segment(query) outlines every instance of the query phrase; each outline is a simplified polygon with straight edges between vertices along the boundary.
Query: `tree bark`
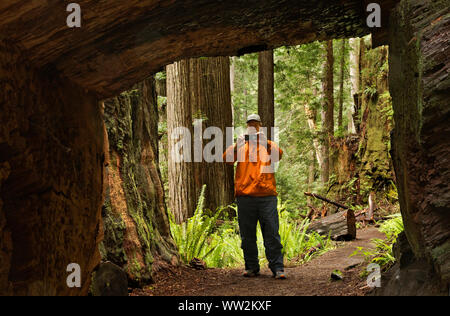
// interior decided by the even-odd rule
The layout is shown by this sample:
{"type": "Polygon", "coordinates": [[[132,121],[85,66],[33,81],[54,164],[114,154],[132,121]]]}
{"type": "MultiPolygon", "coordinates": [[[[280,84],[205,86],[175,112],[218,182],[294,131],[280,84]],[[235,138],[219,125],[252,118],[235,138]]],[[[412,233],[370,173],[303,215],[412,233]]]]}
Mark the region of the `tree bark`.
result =
{"type": "Polygon", "coordinates": [[[259,53],[258,58],[258,114],[261,116],[262,126],[267,128],[266,133],[267,139],[272,140],[274,136],[272,127],[274,127],[275,116],[274,115],[274,67],[273,50],[267,50],[259,53]]]}
{"type": "Polygon", "coordinates": [[[315,154],[319,167],[320,170],[322,170],[323,162],[323,150],[318,138],[317,137],[316,118],[315,120],[316,115],[315,111],[310,109],[309,105],[306,102],[304,106],[307,118],[307,122],[310,130],[313,135],[313,145],[314,149],[313,153],[315,154]]]}
{"type": "Polygon", "coordinates": [[[234,119],[235,115],[233,98],[233,94],[235,90],[235,61],[236,57],[230,57],[230,83],[231,101],[232,120],[232,126],[234,126],[234,119]]]}
{"type": "Polygon", "coordinates": [[[349,40],[350,44],[350,71],[351,87],[351,91],[352,97],[359,92],[360,88],[360,64],[359,60],[360,52],[359,43],[360,45],[360,39],[358,38],[352,38],[349,40]]]}
{"type": "MultiPolygon", "coordinates": [[[[182,222],[193,215],[201,188],[206,183],[205,207],[213,211],[218,207],[230,204],[233,200],[234,193],[233,172],[233,167],[220,162],[206,162],[200,151],[195,154],[194,139],[203,145],[202,135],[194,135],[194,120],[199,120],[202,131],[211,126],[220,128],[223,132],[222,147],[216,148],[216,152],[221,154],[224,150],[226,144],[225,129],[232,126],[231,100],[230,89],[230,66],[228,57],[218,57],[216,58],[204,58],[183,60],[167,66],[168,107],[167,112],[168,123],[169,157],[168,173],[169,183],[169,208],[174,214],[177,222],[182,222]],[[172,139],[176,127],[186,127],[190,132],[190,137],[186,140],[189,145],[190,156],[192,162],[186,161],[176,162],[173,153],[176,140],[172,139]]],[[[211,140],[205,140],[205,144],[211,140]]]]}
{"type": "MultiPolygon", "coordinates": [[[[351,91],[351,99],[354,100],[354,96],[359,93],[360,87],[360,70],[359,54],[360,56],[359,49],[359,38],[353,38],[349,40],[350,44],[350,69],[351,91]]],[[[355,105],[353,104],[350,109],[348,113],[348,129],[349,133],[355,134],[356,132],[353,116],[355,112],[355,105]]]]}
{"type": "Polygon", "coordinates": [[[158,153],[158,117],[155,84],[155,80],[151,78],[135,86],[133,91],[123,93],[119,96],[104,102],[105,110],[105,120],[109,142],[109,164],[107,170],[108,185],[102,214],[105,228],[105,238],[100,248],[103,259],[110,261],[121,267],[127,272],[129,280],[135,285],[139,286],[151,281],[153,272],[159,268],[161,264],[173,263],[177,262],[177,252],[171,237],[162,181],[159,168],[158,153]]]}
{"type": "Polygon", "coordinates": [[[340,79],[339,96],[339,100],[338,121],[338,128],[341,130],[343,127],[343,114],[344,92],[344,86],[345,64],[345,57],[346,43],[346,39],[342,39],[341,41],[340,72],[340,79]]]}
{"type": "Polygon", "coordinates": [[[166,89],[166,79],[157,79],[155,83],[155,86],[157,95],[165,97],[167,96],[166,89]]]}
{"type": "Polygon", "coordinates": [[[322,177],[322,182],[326,184],[329,180],[330,164],[329,150],[330,141],[334,134],[334,113],[333,78],[333,67],[334,63],[333,48],[333,43],[331,39],[323,44],[326,52],[326,58],[324,64],[322,85],[324,98],[323,99],[322,113],[323,121],[323,154],[322,177]]]}
{"type": "Polygon", "coordinates": [[[0,42],[0,245],[0,296],[9,295],[27,296],[86,295],[89,289],[91,273],[101,260],[98,245],[103,237],[101,212],[104,197],[105,171],[105,134],[101,107],[96,96],[54,73],[38,70],[25,62],[14,46],[0,42]],[[66,283],[67,273],[66,268],[71,262],[80,265],[81,287],[69,288],[66,283]]]}
{"type": "MultiPolygon", "coordinates": [[[[323,158],[323,151],[322,146],[318,137],[318,133],[316,125],[316,120],[317,112],[315,109],[311,109],[308,103],[306,101],[304,104],[305,113],[307,118],[307,122],[310,130],[313,136],[313,145],[314,149],[313,153],[315,154],[318,164],[319,170],[322,170],[323,158]]],[[[312,88],[313,97],[317,97],[318,93],[317,88],[312,84],[310,75],[308,72],[307,77],[307,83],[314,88],[312,88]]]]}
{"type": "MultiPolygon", "coordinates": [[[[315,150],[313,149],[311,150],[310,151],[310,158],[308,174],[308,184],[307,188],[310,193],[312,191],[312,187],[315,179],[315,150]]],[[[311,204],[311,200],[310,196],[307,196],[307,204],[311,204]]]]}

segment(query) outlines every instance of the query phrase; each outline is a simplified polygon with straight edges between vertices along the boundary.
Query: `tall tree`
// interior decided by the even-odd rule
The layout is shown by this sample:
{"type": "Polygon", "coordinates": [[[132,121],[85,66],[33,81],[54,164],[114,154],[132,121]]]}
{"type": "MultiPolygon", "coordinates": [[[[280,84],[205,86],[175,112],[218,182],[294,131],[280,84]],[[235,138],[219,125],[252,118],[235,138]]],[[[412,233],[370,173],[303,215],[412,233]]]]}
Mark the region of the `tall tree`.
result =
{"type": "Polygon", "coordinates": [[[158,114],[154,79],[150,78],[136,85],[133,91],[125,92],[118,96],[104,102],[104,114],[109,144],[108,151],[107,183],[104,206],[102,211],[104,227],[104,238],[100,249],[104,260],[110,261],[124,268],[133,284],[137,285],[152,281],[153,261],[162,259],[172,263],[177,256],[176,247],[171,238],[164,193],[158,162],[158,114]]]}
{"type": "MultiPolygon", "coordinates": [[[[314,148],[310,150],[309,164],[308,171],[308,181],[307,188],[308,192],[312,192],[312,189],[315,178],[315,152],[314,148]]],[[[307,196],[307,203],[309,204],[311,203],[311,199],[310,196],[307,196]]]]}
{"type": "Polygon", "coordinates": [[[267,128],[267,138],[271,140],[272,138],[272,127],[274,127],[274,122],[275,118],[274,111],[274,65],[273,50],[267,50],[259,53],[258,60],[258,114],[261,116],[262,126],[267,128]]]}
{"type": "Polygon", "coordinates": [[[339,101],[338,116],[338,128],[341,130],[343,127],[343,112],[344,94],[344,90],[345,70],[345,66],[346,44],[346,39],[342,39],[341,41],[341,45],[340,66],[340,71],[339,94],[339,98],[338,103],[339,101]]]}
{"type": "Polygon", "coordinates": [[[232,119],[232,124],[234,127],[234,118],[235,114],[234,109],[233,95],[235,90],[235,61],[236,57],[230,57],[230,83],[231,101],[232,119]]]}
{"type": "MultiPolygon", "coordinates": [[[[313,152],[316,157],[318,164],[319,169],[322,170],[324,158],[323,160],[323,150],[318,137],[317,124],[316,125],[317,110],[311,107],[307,99],[304,103],[304,108],[307,121],[309,129],[312,135],[313,150],[314,148],[313,152]]],[[[318,95],[318,90],[310,78],[310,74],[308,72],[306,76],[307,80],[306,81],[308,86],[312,87],[312,94],[315,99],[318,95]]],[[[303,94],[305,89],[304,88],[302,92],[303,94]]]]}
{"type": "Polygon", "coordinates": [[[360,86],[360,59],[359,38],[353,38],[349,40],[350,46],[350,71],[351,89],[352,105],[348,114],[348,129],[349,133],[356,133],[353,115],[355,111],[355,95],[359,94],[360,86]]]}
{"type": "Polygon", "coordinates": [[[329,39],[324,45],[326,56],[324,63],[322,84],[323,92],[322,118],[323,122],[323,153],[322,176],[322,182],[327,183],[329,179],[330,165],[330,141],[334,134],[334,97],[333,74],[334,59],[333,52],[333,41],[329,39]]]}
{"type": "Polygon", "coordinates": [[[232,117],[230,87],[230,63],[228,57],[218,57],[216,58],[203,58],[183,60],[167,66],[167,86],[168,102],[167,109],[169,152],[168,174],[169,182],[169,208],[174,214],[177,222],[184,221],[193,214],[201,187],[206,183],[205,207],[214,211],[219,206],[227,205],[232,202],[234,190],[233,177],[233,167],[219,162],[206,162],[203,155],[195,150],[194,140],[203,145],[202,135],[194,132],[194,122],[200,122],[202,131],[209,127],[218,127],[223,131],[222,148],[216,148],[215,152],[220,158],[226,144],[225,133],[226,127],[232,126],[232,117]],[[178,162],[174,158],[173,150],[177,141],[175,137],[176,127],[186,127],[190,132],[190,138],[185,140],[187,145],[184,149],[191,160],[178,162]]]}

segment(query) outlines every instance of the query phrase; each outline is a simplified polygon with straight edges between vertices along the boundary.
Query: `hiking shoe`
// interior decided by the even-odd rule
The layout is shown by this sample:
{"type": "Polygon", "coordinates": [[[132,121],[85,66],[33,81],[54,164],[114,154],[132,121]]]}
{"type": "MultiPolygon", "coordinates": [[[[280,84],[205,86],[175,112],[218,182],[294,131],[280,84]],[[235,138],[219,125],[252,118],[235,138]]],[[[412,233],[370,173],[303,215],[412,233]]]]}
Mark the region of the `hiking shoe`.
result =
{"type": "Polygon", "coordinates": [[[275,272],[273,276],[275,279],[286,279],[287,277],[285,272],[281,270],[277,271],[276,270],[276,274],[275,272]]]}
{"type": "Polygon", "coordinates": [[[250,270],[246,270],[243,275],[245,277],[256,277],[260,275],[259,271],[250,270]]]}

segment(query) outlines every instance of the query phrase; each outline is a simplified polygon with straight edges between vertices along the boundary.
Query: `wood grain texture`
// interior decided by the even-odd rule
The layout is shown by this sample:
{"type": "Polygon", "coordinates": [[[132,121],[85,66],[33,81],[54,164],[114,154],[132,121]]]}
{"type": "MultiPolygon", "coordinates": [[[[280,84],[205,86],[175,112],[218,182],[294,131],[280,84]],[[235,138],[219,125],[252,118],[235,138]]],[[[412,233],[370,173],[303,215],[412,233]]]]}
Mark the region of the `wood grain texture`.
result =
{"type": "Polygon", "coordinates": [[[13,47],[4,47],[0,45],[0,127],[0,295],[75,295],[86,294],[89,288],[90,274],[100,260],[98,245],[102,237],[101,206],[103,200],[104,166],[106,158],[104,150],[104,126],[99,103],[94,94],[85,93],[78,87],[58,77],[47,78],[30,66],[18,61],[13,47]],[[81,269],[81,288],[69,288],[66,283],[67,274],[66,267],[71,263],[78,263],[81,269]]]}
{"type": "MultiPolygon", "coordinates": [[[[77,0],[82,10],[82,27],[73,29],[66,26],[66,4],[58,0],[3,0],[0,5],[0,38],[17,44],[23,52],[23,57],[36,67],[52,72],[59,72],[82,87],[95,92],[104,98],[113,96],[130,88],[164,66],[182,58],[206,56],[227,56],[268,49],[289,44],[298,44],[335,37],[361,36],[370,32],[365,23],[366,13],[364,3],[356,0],[337,1],[283,0],[220,1],[214,0],[172,0],[168,1],[148,0],[105,1],[91,0],[77,0]]],[[[382,0],[381,5],[388,4],[385,13],[392,5],[393,0],[382,0]]]]}
{"type": "MultiPolygon", "coordinates": [[[[177,221],[182,222],[193,215],[202,186],[206,183],[205,208],[215,211],[217,207],[229,205],[234,198],[233,167],[220,162],[206,162],[200,151],[198,161],[195,157],[194,138],[202,135],[196,136],[194,132],[194,120],[202,118],[201,127],[203,133],[209,127],[217,127],[223,132],[222,148],[218,148],[218,154],[220,158],[226,147],[226,127],[232,127],[232,120],[230,86],[230,63],[228,57],[214,57],[210,58],[191,59],[183,60],[167,66],[167,88],[168,100],[167,113],[169,149],[169,208],[174,214],[177,221]],[[178,127],[184,127],[190,131],[190,153],[184,152],[190,156],[191,162],[176,162],[172,153],[178,140],[173,138],[178,127]]],[[[202,150],[213,139],[196,139],[202,150]]]]}

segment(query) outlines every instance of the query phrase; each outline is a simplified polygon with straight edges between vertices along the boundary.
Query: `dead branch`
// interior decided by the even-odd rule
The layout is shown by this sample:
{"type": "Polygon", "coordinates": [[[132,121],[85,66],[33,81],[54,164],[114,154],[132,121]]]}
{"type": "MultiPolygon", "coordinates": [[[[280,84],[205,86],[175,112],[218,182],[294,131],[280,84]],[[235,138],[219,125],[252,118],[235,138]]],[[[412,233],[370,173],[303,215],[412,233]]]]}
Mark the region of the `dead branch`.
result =
{"type": "Polygon", "coordinates": [[[342,204],[328,199],[317,194],[308,192],[303,193],[308,196],[310,196],[321,200],[336,206],[345,210],[350,209],[350,208],[342,204]]]}

